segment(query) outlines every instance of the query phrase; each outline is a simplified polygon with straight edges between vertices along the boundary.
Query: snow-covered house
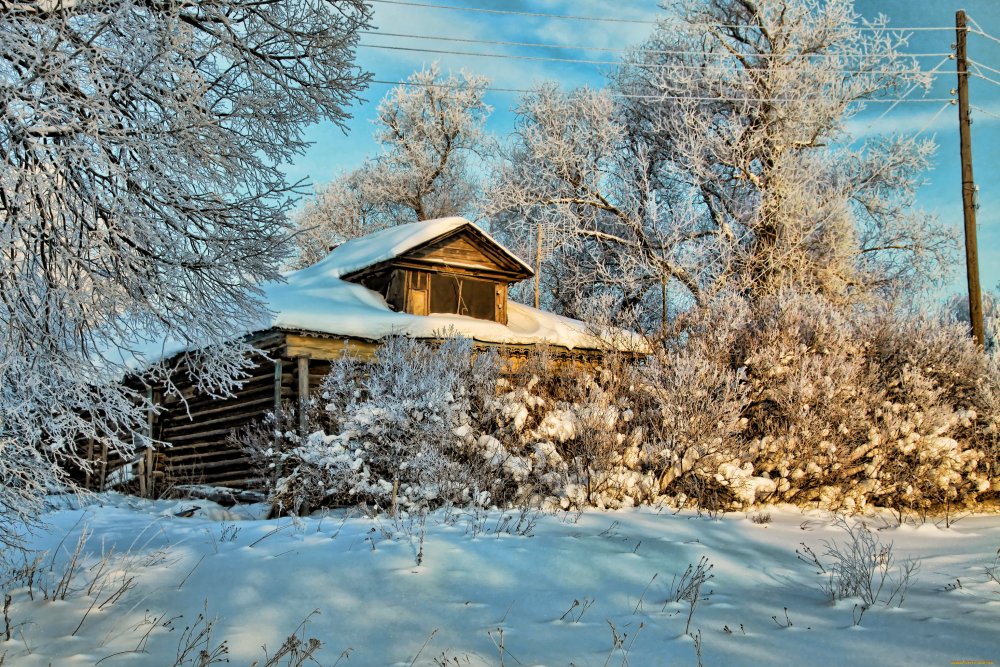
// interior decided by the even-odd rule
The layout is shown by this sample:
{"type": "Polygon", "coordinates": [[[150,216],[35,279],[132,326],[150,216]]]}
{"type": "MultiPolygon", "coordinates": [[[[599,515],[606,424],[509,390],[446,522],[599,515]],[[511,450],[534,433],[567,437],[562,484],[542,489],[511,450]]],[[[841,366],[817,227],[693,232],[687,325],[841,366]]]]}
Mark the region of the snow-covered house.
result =
{"type": "Polygon", "coordinates": [[[526,355],[534,345],[545,344],[556,360],[591,360],[608,348],[605,342],[593,335],[584,324],[508,300],[508,286],[533,276],[532,268],[467,219],[452,217],[397,226],[343,243],[315,265],[287,274],[284,282],[264,286],[265,298],[273,316],[247,335],[248,341],[269,354],[234,397],[224,400],[198,395],[192,387],[185,391],[186,403],[175,397],[162,402],[163,411],[151,419],[151,437],[170,444],[151,453],[143,463],[144,487],[178,483],[200,483],[241,487],[254,486],[253,474],[243,453],[228,443],[231,433],[285,402],[305,400],[329,371],[331,361],[346,353],[367,358],[374,354],[381,339],[394,334],[433,340],[447,334],[471,337],[478,347],[501,346],[507,356],[526,355]]]}

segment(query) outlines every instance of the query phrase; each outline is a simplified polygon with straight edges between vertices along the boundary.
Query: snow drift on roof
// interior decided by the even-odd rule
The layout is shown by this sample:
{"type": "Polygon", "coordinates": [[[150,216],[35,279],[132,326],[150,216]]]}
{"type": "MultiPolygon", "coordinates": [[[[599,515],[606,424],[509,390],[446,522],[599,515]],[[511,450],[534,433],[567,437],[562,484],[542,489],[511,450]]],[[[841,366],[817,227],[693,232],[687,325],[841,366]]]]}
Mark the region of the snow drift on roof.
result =
{"type": "MultiPolygon", "coordinates": [[[[398,226],[345,242],[316,264],[284,275],[284,282],[262,284],[264,306],[273,314],[261,320],[252,331],[234,332],[234,336],[274,328],[315,333],[330,336],[378,340],[391,335],[403,335],[419,338],[461,335],[481,342],[516,345],[549,344],[567,348],[600,349],[623,347],[633,350],[646,350],[640,336],[617,330],[605,341],[583,322],[549,313],[512,301],[508,301],[508,324],[452,314],[415,315],[393,311],[381,295],[359,284],[343,281],[341,277],[397,256],[464,225],[470,225],[495,242],[472,223],[459,216],[398,226]]],[[[151,342],[138,354],[142,361],[149,363],[198,346],[175,340],[151,342]]],[[[511,254],[513,258],[530,270],[528,266],[511,254]]]]}
{"type": "Polygon", "coordinates": [[[335,267],[321,263],[289,274],[286,283],[265,285],[265,296],[268,308],[275,314],[269,326],[283,329],[302,330],[338,336],[378,339],[391,335],[406,335],[414,337],[435,337],[451,332],[485,342],[516,344],[544,343],[572,348],[602,348],[607,345],[590,333],[583,322],[545,312],[512,301],[508,303],[508,324],[451,314],[414,315],[391,310],[381,295],[360,285],[340,280],[335,267]]]}
{"type": "Polygon", "coordinates": [[[417,222],[392,227],[343,243],[330,252],[324,259],[306,270],[317,269],[325,275],[344,276],[399,256],[423,244],[464,226],[472,228],[490,240],[527,271],[533,275],[533,269],[526,263],[508,250],[475,224],[461,217],[449,217],[417,222]]]}
{"type": "MultiPolygon", "coordinates": [[[[450,332],[484,342],[514,344],[549,344],[572,348],[602,349],[609,345],[590,331],[585,323],[542,311],[512,301],[508,302],[508,324],[452,314],[415,315],[392,311],[381,295],[358,284],[344,281],[341,277],[390,259],[463,226],[473,227],[503,249],[501,245],[472,223],[460,217],[450,217],[393,227],[343,243],[321,261],[309,267],[286,274],[284,283],[264,285],[266,306],[275,314],[267,327],[307,331],[331,335],[379,340],[390,335],[405,335],[413,337],[435,337],[450,332]]],[[[531,271],[529,266],[512,254],[512,258],[531,271]]]]}

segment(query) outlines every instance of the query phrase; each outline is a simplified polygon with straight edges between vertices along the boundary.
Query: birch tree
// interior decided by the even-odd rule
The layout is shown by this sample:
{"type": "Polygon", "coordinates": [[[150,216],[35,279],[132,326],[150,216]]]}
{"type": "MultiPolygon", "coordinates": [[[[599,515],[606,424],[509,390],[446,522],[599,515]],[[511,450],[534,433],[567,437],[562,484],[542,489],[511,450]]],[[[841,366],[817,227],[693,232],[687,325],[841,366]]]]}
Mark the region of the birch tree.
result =
{"type": "Polygon", "coordinates": [[[426,69],[412,74],[404,84],[393,89],[379,105],[374,136],[382,150],[357,169],[344,174],[322,188],[305,204],[297,217],[299,253],[298,265],[308,265],[322,258],[332,246],[354,237],[394,225],[453,215],[476,217],[480,188],[476,167],[488,151],[489,139],[483,129],[490,110],[483,100],[488,80],[465,72],[444,76],[435,64],[426,69]]]}
{"type": "MultiPolygon", "coordinates": [[[[24,501],[46,485],[65,481],[64,464],[84,465],[75,444],[88,438],[127,455],[133,444],[127,433],[141,430],[150,407],[145,390],[121,385],[122,374],[147,362],[142,349],[154,341],[171,340],[182,347],[214,349],[202,356],[194,381],[203,389],[224,396],[244,364],[245,346],[223,346],[225,340],[258,322],[263,313],[254,284],[277,277],[282,254],[289,248],[286,215],[295,192],[278,167],[304,149],[303,126],[325,119],[342,125],[367,76],[352,64],[359,30],[367,26],[371,9],[360,0],[191,0],[183,3],[140,0],[42,0],[0,4],[0,385],[0,472],[5,489],[21,489],[22,499],[0,504],[3,533],[32,512],[24,501]]],[[[143,377],[167,376],[163,365],[150,368],[143,377]]]]}

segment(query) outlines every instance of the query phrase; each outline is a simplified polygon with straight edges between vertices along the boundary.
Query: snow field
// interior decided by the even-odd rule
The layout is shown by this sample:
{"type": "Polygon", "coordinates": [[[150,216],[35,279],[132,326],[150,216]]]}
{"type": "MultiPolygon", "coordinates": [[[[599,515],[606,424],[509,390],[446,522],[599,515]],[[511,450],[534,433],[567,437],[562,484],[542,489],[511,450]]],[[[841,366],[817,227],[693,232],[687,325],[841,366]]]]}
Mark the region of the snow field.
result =
{"type": "Polygon", "coordinates": [[[5,587],[12,599],[7,615],[12,639],[0,642],[6,665],[196,665],[197,651],[178,663],[179,644],[202,613],[215,622],[203,648],[215,649],[225,640],[230,664],[263,664],[262,644],[272,653],[308,618],[299,638],[314,637],[324,642],[316,660],[325,665],[563,665],[951,664],[955,660],[1000,660],[994,629],[1000,617],[1000,586],[986,571],[995,566],[1000,537],[1000,516],[968,516],[947,529],[932,524],[895,526],[886,516],[864,518],[880,545],[890,545],[895,562],[919,558],[920,567],[900,607],[875,604],[855,625],[860,599],[829,601],[816,568],[795,556],[805,543],[829,566],[824,544],[844,545],[848,533],[831,514],[772,507],[770,523],[757,524],[743,513],[712,517],[650,509],[526,515],[517,531],[518,511],[447,510],[396,520],[343,511],[293,520],[251,518],[260,508],[225,510],[208,502],[144,501],[108,494],[87,508],[55,510],[47,516],[53,532],[36,535],[33,547],[53,551],[42,559],[31,600],[24,581],[5,587]],[[99,607],[117,584],[107,584],[99,595],[87,594],[101,553],[115,547],[113,583],[135,579],[118,601],[99,607]],[[704,557],[711,566],[685,635],[690,603],[673,601],[685,570],[704,557]],[[51,592],[62,576],[83,529],[91,531],[65,600],[43,601],[42,579],[51,592]],[[195,504],[201,507],[190,519],[173,515],[195,504]]]}

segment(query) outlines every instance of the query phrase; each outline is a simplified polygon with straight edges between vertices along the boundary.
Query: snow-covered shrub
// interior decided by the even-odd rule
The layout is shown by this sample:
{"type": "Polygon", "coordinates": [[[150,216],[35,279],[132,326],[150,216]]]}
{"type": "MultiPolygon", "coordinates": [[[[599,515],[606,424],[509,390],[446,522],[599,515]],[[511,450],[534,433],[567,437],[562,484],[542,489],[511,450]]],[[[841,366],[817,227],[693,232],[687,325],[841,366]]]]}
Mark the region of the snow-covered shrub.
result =
{"type": "MultiPolygon", "coordinates": [[[[996,363],[975,347],[964,328],[937,317],[905,315],[887,310],[846,311],[817,296],[786,292],[750,305],[732,296],[689,316],[682,333],[671,347],[670,373],[682,375],[685,364],[742,373],[738,389],[744,394],[741,426],[717,441],[718,453],[701,461],[705,472],[687,479],[710,498],[719,499],[712,477],[731,492],[720,497],[737,505],[772,499],[856,510],[868,503],[925,510],[972,502],[983,497],[997,478],[999,380],[996,363]]],[[[668,387],[664,394],[681,401],[697,401],[697,392],[686,396],[682,386],[697,387],[701,378],[690,370],[688,377],[653,377],[651,384],[668,387]]],[[[693,407],[692,413],[707,415],[720,404],[693,407]]],[[[660,491],[676,495],[679,489],[664,483],[660,491]]],[[[667,442],[650,438],[646,449],[667,442]]]]}
{"type": "Polygon", "coordinates": [[[966,503],[996,492],[1000,438],[997,428],[1000,418],[998,395],[1000,380],[997,364],[973,343],[964,324],[949,321],[942,317],[885,315],[867,319],[869,361],[885,392],[885,401],[874,409],[882,450],[873,459],[868,474],[882,483],[876,494],[884,504],[923,510],[966,503]]]}
{"type": "Polygon", "coordinates": [[[942,318],[907,316],[887,309],[845,310],[818,296],[786,292],[751,303],[737,296],[722,297],[680,319],[677,336],[661,341],[645,359],[609,354],[593,365],[558,359],[541,346],[523,358],[508,354],[504,370],[496,353],[473,353],[470,341],[449,338],[436,347],[404,338],[388,339],[373,362],[340,359],[323,385],[322,399],[310,408],[308,434],[300,436],[295,418],[278,415],[250,451],[276,482],[273,497],[287,508],[363,502],[387,506],[457,502],[614,507],[666,500],[721,511],[774,500],[851,510],[874,504],[924,512],[995,499],[1000,475],[1000,377],[997,362],[975,347],[962,327],[942,318]]]}
{"type": "Polygon", "coordinates": [[[637,466],[639,448],[646,431],[634,419],[632,391],[637,383],[635,364],[628,356],[608,353],[597,365],[554,361],[546,348],[535,348],[516,368],[514,372],[501,379],[495,409],[497,434],[523,462],[525,473],[521,479],[521,496],[533,495],[535,503],[558,502],[562,507],[592,505],[600,507],[616,507],[635,504],[650,497],[653,487],[650,479],[644,479],[637,466]]]}
{"type": "Polygon", "coordinates": [[[847,480],[857,472],[857,460],[865,454],[871,430],[870,407],[882,399],[872,380],[853,326],[836,307],[817,297],[784,293],[758,304],[739,351],[744,360],[749,401],[744,415],[747,420],[745,448],[757,474],[771,480],[773,498],[797,502],[814,501],[836,505],[852,503],[841,496],[853,486],[847,480]]]}
{"type": "Polygon", "coordinates": [[[684,352],[663,351],[653,356],[641,370],[643,383],[637,395],[636,406],[640,421],[649,429],[641,444],[641,465],[655,476],[657,495],[670,495],[682,503],[691,502],[707,509],[717,509],[735,499],[749,504],[754,501],[759,485],[752,477],[752,464],[741,449],[737,435],[744,425],[741,414],[745,404],[745,393],[741,372],[708,355],[699,345],[684,352]]]}
{"type": "Polygon", "coordinates": [[[318,404],[322,409],[310,417],[308,433],[301,437],[279,416],[272,434],[285,445],[272,448],[257,448],[258,456],[280,471],[272,489],[272,500],[292,511],[325,505],[373,503],[383,508],[437,505],[446,502],[498,502],[507,492],[503,468],[507,455],[484,435],[480,426],[494,394],[500,365],[496,353],[488,351],[473,352],[471,341],[453,336],[436,345],[402,337],[390,337],[382,343],[374,360],[367,362],[346,356],[332,363],[330,374],[323,380],[318,404]]]}

